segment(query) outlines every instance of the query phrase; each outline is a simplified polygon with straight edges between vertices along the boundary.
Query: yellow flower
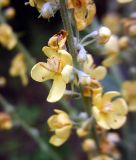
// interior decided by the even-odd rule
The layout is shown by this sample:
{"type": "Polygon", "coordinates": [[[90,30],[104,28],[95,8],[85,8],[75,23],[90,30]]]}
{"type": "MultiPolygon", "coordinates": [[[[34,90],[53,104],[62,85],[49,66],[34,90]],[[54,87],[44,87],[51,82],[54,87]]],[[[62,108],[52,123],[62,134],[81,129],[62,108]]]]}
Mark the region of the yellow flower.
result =
{"type": "Polygon", "coordinates": [[[37,63],[32,69],[31,72],[31,76],[35,81],[42,82],[51,79],[53,79],[53,84],[47,99],[48,102],[55,102],[61,99],[64,94],[66,88],[66,84],[69,82],[71,73],[73,69],[72,64],[72,57],[67,51],[63,50],[59,50],[57,51],[53,49],[50,47],[43,47],[43,51],[46,55],[48,57],[47,62],[48,63],[41,62],[37,63]]]}
{"type": "Polygon", "coordinates": [[[120,95],[120,93],[118,92],[112,91],[110,92],[106,92],[103,96],[100,94],[98,94],[95,98],[94,96],[93,103],[93,109],[92,107],[93,116],[94,116],[96,120],[98,125],[103,128],[106,129],[117,129],[119,128],[125,123],[126,119],[126,115],[128,111],[128,108],[126,103],[124,99],[122,98],[118,98],[114,100],[111,100],[114,98],[120,95]]]}
{"type": "Polygon", "coordinates": [[[22,53],[18,53],[14,58],[11,63],[11,66],[10,71],[9,71],[11,76],[16,77],[16,76],[20,76],[20,77],[22,81],[22,83],[24,86],[28,84],[27,71],[27,67],[25,62],[25,58],[23,54],[22,53]]]}
{"type": "Polygon", "coordinates": [[[71,121],[68,115],[68,114],[63,111],[55,109],[54,111],[56,114],[52,116],[48,119],[48,124],[52,132],[53,130],[55,133],[56,134],[52,136],[50,140],[50,143],[56,146],[61,146],[69,137],[71,133],[72,126],[73,126],[71,121]]]}
{"type": "Polygon", "coordinates": [[[48,42],[48,46],[49,46],[54,49],[56,50],[63,49],[65,45],[68,34],[65,30],[61,30],[61,31],[50,38],[48,42]]]}
{"type": "Polygon", "coordinates": [[[122,86],[122,93],[125,99],[128,103],[128,107],[129,111],[136,111],[136,81],[125,81],[122,86]]]}
{"type": "Polygon", "coordinates": [[[133,1],[134,0],[117,0],[117,2],[122,3],[129,3],[133,1]]]}
{"type": "Polygon", "coordinates": [[[9,25],[5,24],[0,24],[0,44],[1,44],[5,47],[10,50],[14,48],[15,47],[17,42],[16,37],[15,37],[11,27],[9,25]]]}
{"type": "Polygon", "coordinates": [[[6,130],[11,129],[13,125],[10,117],[7,113],[0,112],[0,130],[4,130],[5,129],[6,130]]]}
{"type": "Polygon", "coordinates": [[[106,155],[102,155],[95,157],[89,159],[92,160],[114,160],[114,159],[106,155]]]}
{"type": "Polygon", "coordinates": [[[90,25],[93,20],[96,13],[96,8],[94,3],[93,0],[68,0],[68,8],[70,9],[74,9],[74,15],[78,31],[79,30],[80,32],[80,30],[84,30],[88,25],[90,25]]]}
{"type": "Polygon", "coordinates": [[[88,61],[84,62],[83,67],[83,71],[91,76],[91,78],[98,80],[100,80],[104,79],[104,78],[106,75],[107,71],[105,67],[103,66],[101,66],[95,67],[93,57],[89,54],[87,54],[87,60],[88,61]]]}
{"type": "Polygon", "coordinates": [[[105,44],[104,49],[104,53],[106,56],[105,60],[101,63],[106,67],[109,67],[116,63],[117,63],[117,58],[119,53],[119,49],[118,38],[114,35],[112,35],[107,43],[105,44]]]}

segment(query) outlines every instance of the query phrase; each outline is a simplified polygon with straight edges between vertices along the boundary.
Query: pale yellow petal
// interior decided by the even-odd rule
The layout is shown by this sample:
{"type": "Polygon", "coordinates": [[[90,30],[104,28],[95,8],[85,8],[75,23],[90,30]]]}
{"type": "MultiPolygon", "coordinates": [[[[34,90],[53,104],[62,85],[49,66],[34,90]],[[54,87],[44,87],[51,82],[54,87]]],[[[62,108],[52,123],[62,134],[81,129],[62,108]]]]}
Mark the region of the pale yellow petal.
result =
{"type": "Polygon", "coordinates": [[[42,50],[47,57],[50,58],[51,56],[55,56],[59,57],[59,55],[55,49],[53,49],[50,47],[45,46],[45,47],[42,48],[42,50]]]}
{"type": "Polygon", "coordinates": [[[106,77],[107,72],[106,68],[102,66],[99,66],[97,67],[90,72],[91,77],[97,79],[97,80],[101,80],[104,79],[105,75],[106,77]]]}
{"type": "Polygon", "coordinates": [[[91,54],[87,54],[87,61],[85,63],[90,66],[92,66],[94,62],[94,60],[91,54]]]}
{"type": "Polygon", "coordinates": [[[97,94],[94,98],[93,100],[93,104],[99,108],[101,105],[103,101],[102,102],[102,98],[101,94],[97,94]]]}
{"type": "Polygon", "coordinates": [[[58,53],[60,55],[60,59],[64,66],[68,64],[71,65],[73,61],[72,58],[71,53],[70,55],[67,51],[63,50],[59,50],[58,53]]]}
{"type": "Polygon", "coordinates": [[[117,63],[117,56],[115,55],[111,56],[110,56],[105,59],[102,63],[103,66],[107,67],[111,67],[112,65],[117,63]]]}
{"type": "Polygon", "coordinates": [[[83,67],[83,71],[88,74],[91,72],[89,71],[93,68],[91,68],[94,62],[92,55],[88,54],[87,55],[87,60],[84,62],[83,67]]]}
{"type": "Polygon", "coordinates": [[[110,102],[112,99],[113,98],[121,95],[120,94],[120,93],[116,91],[108,91],[110,92],[106,92],[103,96],[103,103],[110,102]]]}
{"type": "Polygon", "coordinates": [[[49,70],[46,69],[45,64],[44,62],[40,62],[35,65],[34,66],[31,71],[31,75],[32,79],[36,80],[34,81],[42,82],[46,80],[53,79],[54,75],[54,73],[49,71],[49,70]]]}
{"type": "Polygon", "coordinates": [[[112,102],[112,108],[113,112],[119,115],[126,115],[128,111],[128,107],[124,99],[122,98],[118,98],[118,99],[112,102]]]}
{"type": "Polygon", "coordinates": [[[50,138],[50,142],[49,140],[50,144],[51,144],[57,147],[61,146],[67,139],[63,139],[58,137],[59,136],[54,135],[50,138]]]}
{"type": "Polygon", "coordinates": [[[101,113],[100,112],[98,108],[97,107],[93,107],[92,110],[93,116],[95,117],[97,124],[101,127],[105,129],[110,129],[110,128],[106,120],[104,115],[101,113]]]}
{"type": "Polygon", "coordinates": [[[56,102],[60,100],[64,94],[66,88],[66,84],[62,78],[61,76],[55,76],[54,79],[52,87],[47,98],[47,101],[50,102],[56,102]]]}
{"type": "Polygon", "coordinates": [[[61,73],[62,77],[66,84],[67,83],[71,80],[70,79],[73,69],[73,66],[67,65],[66,65],[63,69],[61,73]]]}
{"type": "Polygon", "coordinates": [[[54,115],[50,117],[47,122],[48,124],[48,125],[53,132],[56,128],[57,130],[57,115],[54,115]]]}
{"type": "Polygon", "coordinates": [[[109,124],[110,128],[115,129],[117,129],[123,126],[126,121],[126,116],[119,115],[114,113],[111,113],[107,115],[107,123],[109,124]]]}
{"type": "Polygon", "coordinates": [[[58,109],[54,109],[54,112],[58,114],[67,114],[67,113],[63,111],[58,109]]]}
{"type": "Polygon", "coordinates": [[[58,114],[57,119],[62,125],[71,125],[72,123],[70,119],[68,114],[65,112],[61,110],[55,109],[54,112],[56,112],[58,114]]]}
{"type": "Polygon", "coordinates": [[[66,141],[69,137],[71,132],[72,126],[70,125],[68,125],[62,128],[58,129],[55,130],[55,135],[56,133],[57,137],[64,139],[66,139],[66,141]]]}
{"type": "Polygon", "coordinates": [[[58,123],[61,124],[61,128],[62,127],[66,125],[71,125],[72,123],[68,115],[69,114],[64,113],[60,113],[57,118],[58,123]]]}

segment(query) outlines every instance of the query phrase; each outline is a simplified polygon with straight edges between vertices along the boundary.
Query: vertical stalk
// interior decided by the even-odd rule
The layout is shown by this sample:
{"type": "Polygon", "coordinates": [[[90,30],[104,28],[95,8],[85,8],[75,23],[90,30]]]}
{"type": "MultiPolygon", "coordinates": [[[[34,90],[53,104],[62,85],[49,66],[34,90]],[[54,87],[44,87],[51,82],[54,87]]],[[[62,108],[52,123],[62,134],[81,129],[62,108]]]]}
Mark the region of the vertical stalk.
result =
{"type": "Polygon", "coordinates": [[[68,12],[67,5],[65,0],[60,0],[60,12],[63,24],[64,25],[64,29],[68,32],[68,37],[67,41],[68,49],[72,56],[73,56],[74,64],[76,67],[77,65],[77,60],[76,53],[77,55],[74,43],[74,37],[72,28],[71,23],[70,16],[69,18],[68,12]]]}

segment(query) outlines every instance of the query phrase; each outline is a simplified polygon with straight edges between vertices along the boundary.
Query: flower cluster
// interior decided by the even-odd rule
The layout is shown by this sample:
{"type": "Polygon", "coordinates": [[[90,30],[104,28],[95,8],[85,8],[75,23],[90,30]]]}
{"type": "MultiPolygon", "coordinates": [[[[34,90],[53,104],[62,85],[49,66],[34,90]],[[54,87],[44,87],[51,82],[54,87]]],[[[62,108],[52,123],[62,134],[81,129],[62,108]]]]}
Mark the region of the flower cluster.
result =
{"type": "MultiPolygon", "coordinates": [[[[56,34],[49,39],[48,46],[44,46],[42,50],[47,57],[47,63],[43,62],[39,62],[32,68],[31,73],[31,77],[38,82],[42,82],[53,78],[53,84],[47,99],[48,102],[55,102],[60,100],[65,93],[66,89],[66,84],[70,82],[72,84],[78,88],[80,85],[83,90],[83,96],[86,97],[92,101],[92,107],[90,106],[89,112],[92,113],[92,118],[96,120],[97,124],[104,129],[108,130],[111,129],[117,129],[121,127],[125,123],[128,110],[127,104],[123,98],[119,98],[120,94],[119,92],[113,91],[107,92],[103,94],[103,87],[99,81],[104,79],[107,73],[107,70],[103,65],[97,66],[94,64],[94,60],[91,54],[87,54],[87,52],[83,52],[86,57],[86,60],[79,63],[80,69],[74,67],[72,58],[71,54],[66,51],[65,43],[67,39],[67,32],[63,30],[56,34]],[[72,79],[74,81],[69,81],[72,79]]],[[[48,124],[51,130],[55,132],[55,135],[50,139],[50,143],[56,146],[62,145],[69,137],[74,124],[73,120],[70,120],[68,114],[63,111],[59,110],[55,110],[56,114],[50,117],[48,121],[48,124]]],[[[78,137],[84,137],[88,136],[90,126],[92,122],[90,120],[87,124],[88,118],[85,118],[85,120],[81,121],[80,127],[78,127],[77,132],[78,137]]],[[[79,45],[79,53],[82,58],[82,47],[80,43],[79,45]]],[[[79,56],[77,56],[77,60],[79,60],[79,56]]],[[[71,93],[72,95],[72,90],[71,93]]]]}
{"type": "MultiPolygon", "coordinates": [[[[50,139],[50,143],[56,146],[62,146],[70,136],[73,129],[75,129],[78,137],[82,139],[82,149],[87,153],[90,160],[112,160],[110,152],[113,151],[112,157],[119,157],[119,153],[114,142],[117,137],[116,134],[109,134],[105,131],[112,129],[118,129],[124,125],[126,121],[128,111],[128,107],[126,102],[119,92],[113,91],[104,92],[104,87],[101,81],[105,78],[108,73],[108,68],[113,64],[115,64],[120,52],[128,47],[129,41],[128,37],[118,37],[114,34],[118,33],[119,27],[108,17],[104,19],[104,25],[81,38],[80,37],[71,37],[70,33],[73,25],[78,33],[88,27],[93,21],[96,11],[96,7],[93,0],[68,0],[67,3],[63,2],[66,8],[66,12],[71,15],[72,21],[67,23],[65,30],[62,30],[50,38],[48,42],[48,46],[44,46],[42,49],[43,53],[47,56],[47,62],[39,62],[32,67],[31,74],[32,79],[38,82],[43,82],[49,80],[53,80],[53,83],[46,101],[53,103],[58,101],[70,92],[71,96],[78,95],[78,98],[82,98],[85,102],[85,112],[77,113],[73,118],[71,114],[57,109],[54,110],[55,114],[48,119],[48,125],[50,129],[54,134],[50,139]],[[105,58],[101,64],[96,65],[94,54],[89,53],[86,46],[92,45],[94,43],[101,47],[105,56],[105,58]],[[92,154],[91,152],[96,152],[98,145],[92,136],[94,129],[101,139],[100,145],[101,155],[92,154]],[[69,53],[70,47],[75,49],[75,53],[69,53]],[[65,88],[69,82],[69,91],[65,88]],[[103,134],[99,133],[98,128],[100,129],[103,134]],[[70,39],[73,39],[70,41],[74,44],[69,43],[70,39]],[[67,40],[68,46],[66,43],[67,40]]],[[[61,7],[59,1],[30,0],[29,2],[30,6],[37,8],[43,18],[49,18],[53,16],[56,11],[61,7]]],[[[131,29],[131,35],[134,34],[134,26],[129,29],[129,35],[131,29]]],[[[109,16],[113,16],[116,21],[119,21],[119,17],[112,15],[109,16]]],[[[130,100],[130,95],[125,92],[125,96],[130,100]]]]}
{"type": "MultiPolygon", "coordinates": [[[[29,0],[24,4],[28,4],[32,7],[38,10],[39,16],[45,19],[49,19],[54,16],[56,12],[60,10],[61,15],[64,27],[61,31],[54,35],[50,38],[47,45],[43,46],[42,51],[46,57],[45,56],[45,61],[41,61],[35,64],[32,67],[30,74],[32,79],[38,82],[44,82],[48,81],[52,82],[47,98],[47,102],[54,103],[62,100],[62,105],[66,105],[67,112],[60,109],[54,109],[54,114],[50,116],[47,122],[49,129],[53,134],[48,142],[57,147],[63,145],[70,137],[74,131],[81,142],[81,148],[88,156],[88,160],[111,160],[120,158],[120,154],[116,145],[121,141],[117,133],[112,133],[108,130],[115,130],[120,128],[126,123],[128,111],[136,111],[136,73],[135,60],[136,24],[136,13],[131,14],[129,18],[121,18],[119,15],[111,13],[105,16],[102,21],[102,26],[94,28],[97,23],[93,24],[96,13],[96,6],[93,0],[29,0]],[[107,82],[108,78],[107,77],[108,73],[113,71],[115,65],[122,61],[125,62],[130,68],[128,77],[131,76],[134,80],[127,80],[122,85],[121,94],[119,91],[107,90],[103,81],[107,82]],[[97,47],[101,55],[100,62],[97,63],[97,56],[95,52],[97,52],[97,47]],[[78,99],[81,103],[80,110],[73,100],[78,99]],[[99,149],[100,155],[96,154],[99,149]],[[88,31],[84,30],[88,27],[88,31]],[[132,56],[128,55],[129,52],[132,56]]],[[[6,20],[0,24],[0,45],[10,50],[14,49],[16,46],[17,53],[11,62],[11,66],[8,73],[13,77],[19,77],[24,86],[28,85],[28,64],[27,64],[29,57],[24,55],[25,49],[18,43],[18,39],[11,26],[6,23],[6,21],[12,19],[16,13],[14,8],[10,6],[10,0],[0,0],[0,7],[6,20]]],[[[0,113],[0,130],[7,129],[11,129],[13,125],[10,115],[6,113],[0,113]]],[[[34,137],[39,144],[42,141],[38,139],[39,135],[33,133],[33,129],[31,130],[20,120],[20,124],[27,130],[28,129],[28,133],[34,137]]],[[[134,0],[117,0],[119,5],[132,2],[134,0]]],[[[0,78],[0,87],[3,87],[6,83],[6,79],[2,76],[0,78]]],[[[112,75],[113,78],[122,78],[121,75],[112,75]]],[[[122,83],[122,79],[120,79],[118,83],[122,83]]],[[[19,118],[13,113],[15,117],[19,118]]]]}

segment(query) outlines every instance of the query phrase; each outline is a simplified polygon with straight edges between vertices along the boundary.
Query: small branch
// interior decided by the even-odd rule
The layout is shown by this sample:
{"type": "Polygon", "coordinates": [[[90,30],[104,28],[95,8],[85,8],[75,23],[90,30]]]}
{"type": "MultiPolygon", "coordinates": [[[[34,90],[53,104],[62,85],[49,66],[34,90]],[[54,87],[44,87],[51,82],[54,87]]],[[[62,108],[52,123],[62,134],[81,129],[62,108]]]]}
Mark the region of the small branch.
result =
{"type": "Polygon", "coordinates": [[[92,39],[92,40],[85,42],[82,44],[84,47],[92,44],[96,42],[97,40],[96,39],[92,39]]]}
{"type": "Polygon", "coordinates": [[[39,134],[39,131],[35,128],[33,128],[26,123],[26,122],[22,120],[16,112],[15,107],[8,103],[5,98],[1,95],[0,96],[0,103],[3,107],[5,111],[11,115],[11,118],[14,118],[17,123],[32,137],[39,146],[42,151],[46,153],[45,154],[49,156],[55,160],[61,160],[61,159],[58,154],[51,149],[51,147],[50,147],[45,143],[44,142],[43,138],[42,140],[39,134]]]}

